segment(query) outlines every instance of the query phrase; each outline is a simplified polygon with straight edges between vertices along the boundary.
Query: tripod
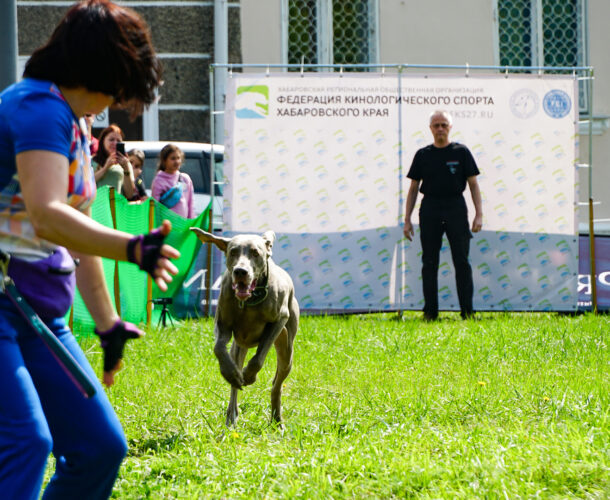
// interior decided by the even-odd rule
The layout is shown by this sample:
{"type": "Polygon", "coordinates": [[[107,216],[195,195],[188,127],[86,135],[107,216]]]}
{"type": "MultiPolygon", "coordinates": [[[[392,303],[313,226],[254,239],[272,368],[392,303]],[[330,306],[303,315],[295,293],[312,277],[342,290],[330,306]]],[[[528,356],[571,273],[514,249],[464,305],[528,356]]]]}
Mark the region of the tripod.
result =
{"type": "Polygon", "coordinates": [[[162,324],[163,327],[166,327],[168,317],[173,327],[174,325],[172,317],[169,310],[168,306],[172,304],[173,300],[169,297],[165,298],[152,299],[153,304],[161,304],[162,306],[161,313],[157,327],[162,324]]]}

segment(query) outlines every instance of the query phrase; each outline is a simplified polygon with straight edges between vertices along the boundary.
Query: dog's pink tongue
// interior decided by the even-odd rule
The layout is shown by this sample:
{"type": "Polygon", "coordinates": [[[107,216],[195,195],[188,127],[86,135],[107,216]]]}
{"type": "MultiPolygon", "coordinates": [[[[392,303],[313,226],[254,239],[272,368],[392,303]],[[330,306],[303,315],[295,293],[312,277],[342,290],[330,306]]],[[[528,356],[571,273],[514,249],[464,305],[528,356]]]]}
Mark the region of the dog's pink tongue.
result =
{"type": "Polygon", "coordinates": [[[240,300],[247,300],[251,295],[252,289],[253,291],[256,285],[256,279],[248,286],[243,283],[237,283],[233,284],[233,288],[235,292],[236,297],[240,300]]]}

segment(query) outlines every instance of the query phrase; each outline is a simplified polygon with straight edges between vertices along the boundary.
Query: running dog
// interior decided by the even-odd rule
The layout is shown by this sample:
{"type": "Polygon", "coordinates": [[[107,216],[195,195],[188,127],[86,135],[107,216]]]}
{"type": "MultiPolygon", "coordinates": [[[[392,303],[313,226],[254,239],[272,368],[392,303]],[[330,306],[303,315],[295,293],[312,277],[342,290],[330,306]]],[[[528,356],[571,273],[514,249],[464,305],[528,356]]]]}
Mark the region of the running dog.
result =
{"type": "Polygon", "coordinates": [[[292,368],[293,344],[297,331],[300,311],[291,277],[271,259],[275,233],[269,230],[262,235],[239,235],[229,238],[214,235],[194,227],[190,227],[202,242],[214,244],[225,253],[227,270],[223,274],[214,327],[215,341],[214,352],[219,362],[221,374],[231,385],[230,399],[226,417],[226,426],[233,426],[238,418],[237,390],[254,383],[271,347],[275,346],[277,357],[277,366],[271,392],[271,418],[280,425],[282,421],[281,406],[282,385],[292,368]],[[243,368],[248,349],[255,347],[257,351],[243,368]],[[227,347],[233,337],[230,354],[227,347]]]}

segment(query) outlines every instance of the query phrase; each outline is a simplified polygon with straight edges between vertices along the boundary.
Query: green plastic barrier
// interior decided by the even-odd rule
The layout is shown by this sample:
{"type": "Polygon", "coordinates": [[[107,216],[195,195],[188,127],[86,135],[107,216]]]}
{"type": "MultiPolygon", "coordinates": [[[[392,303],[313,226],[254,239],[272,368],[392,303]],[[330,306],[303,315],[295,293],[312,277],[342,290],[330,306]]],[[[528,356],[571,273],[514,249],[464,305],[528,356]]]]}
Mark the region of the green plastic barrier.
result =
{"type": "MultiPolygon", "coordinates": [[[[159,203],[154,202],[154,227],[149,229],[149,214],[151,198],[140,204],[129,204],[125,197],[115,193],[115,205],[117,229],[134,235],[146,233],[160,225],[165,218],[172,223],[172,230],[165,242],[181,252],[181,257],[173,261],[179,271],[170,284],[167,291],[163,292],[153,283],[152,298],[171,297],[178,293],[201,247],[201,241],[188,229],[193,226],[208,229],[211,205],[195,219],[185,219],[159,203]]],[[[138,324],[146,321],[147,297],[147,274],[139,269],[134,263],[118,262],[120,308],[122,319],[138,324]]],[[[92,334],[95,325],[77,289],[73,307],[73,330],[77,336],[86,336],[92,334]]],[[[110,188],[105,186],[98,189],[96,199],[92,207],[92,218],[107,227],[113,227],[110,200],[110,188]]],[[[115,269],[115,261],[103,258],[104,275],[111,299],[115,305],[114,281],[115,269]]],[[[153,323],[158,319],[159,310],[154,309],[152,319],[153,323]]]]}

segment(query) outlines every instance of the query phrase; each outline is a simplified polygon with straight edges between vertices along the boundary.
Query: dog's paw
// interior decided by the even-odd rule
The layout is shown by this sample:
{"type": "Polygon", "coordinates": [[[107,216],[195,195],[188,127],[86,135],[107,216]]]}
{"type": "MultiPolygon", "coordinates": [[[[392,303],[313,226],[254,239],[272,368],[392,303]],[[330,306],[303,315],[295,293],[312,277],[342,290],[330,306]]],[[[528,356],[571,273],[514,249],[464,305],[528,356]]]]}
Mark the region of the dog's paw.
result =
{"type": "Polygon", "coordinates": [[[257,371],[248,365],[244,370],[243,375],[243,384],[246,385],[253,385],[257,378],[257,371]]]}
{"type": "Polygon", "coordinates": [[[271,423],[277,426],[278,428],[283,430],[284,428],[283,420],[281,414],[281,410],[273,409],[272,408],[271,423]]]}
{"type": "Polygon", "coordinates": [[[245,385],[243,376],[239,369],[238,369],[234,365],[233,369],[229,369],[225,370],[221,369],[221,373],[227,382],[233,387],[237,389],[241,389],[243,385],[245,385]]]}
{"type": "Polygon", "coordinates": [[[227,410],[226,417],[226,425],[227,427],[231,427],[235,426],[239,413],[239,411],[237,407],[237,404],[232,405],[230,404],[227,410]]]}

